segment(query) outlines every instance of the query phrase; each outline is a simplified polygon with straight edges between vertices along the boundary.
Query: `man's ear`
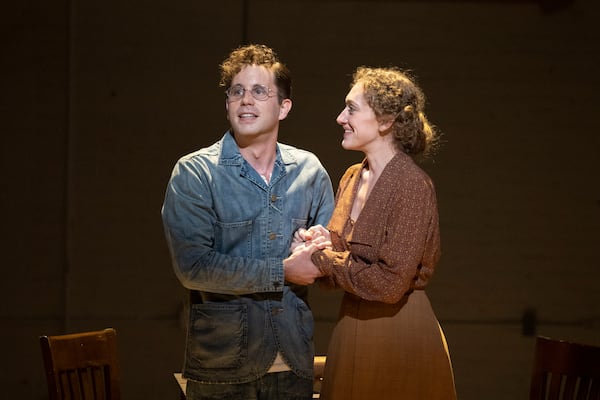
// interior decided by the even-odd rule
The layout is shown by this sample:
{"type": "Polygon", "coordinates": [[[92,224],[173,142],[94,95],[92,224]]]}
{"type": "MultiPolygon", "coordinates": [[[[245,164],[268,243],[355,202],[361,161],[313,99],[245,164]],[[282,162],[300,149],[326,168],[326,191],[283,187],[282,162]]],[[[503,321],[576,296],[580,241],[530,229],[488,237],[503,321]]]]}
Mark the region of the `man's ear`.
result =
{"type": "Polygon", "coordinates": [[[284,99],[280,105],[279,119],[280,121],[285,119],[290,111],[292,107],[292,100],[290,99],[284,99]]]}

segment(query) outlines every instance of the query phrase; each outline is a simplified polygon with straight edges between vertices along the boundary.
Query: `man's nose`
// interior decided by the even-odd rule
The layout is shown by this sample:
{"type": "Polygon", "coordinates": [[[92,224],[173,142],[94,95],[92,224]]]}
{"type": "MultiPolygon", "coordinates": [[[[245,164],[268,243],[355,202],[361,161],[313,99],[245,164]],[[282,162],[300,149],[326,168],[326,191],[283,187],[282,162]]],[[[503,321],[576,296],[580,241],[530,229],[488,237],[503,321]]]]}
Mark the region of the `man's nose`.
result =
{"type": "Polygon", "coordinates": [[[242,98],[242,103],[246,103],[245,104],[254,102],[254,98],[252,95],[251,90],[244,90],[242,98]]]}

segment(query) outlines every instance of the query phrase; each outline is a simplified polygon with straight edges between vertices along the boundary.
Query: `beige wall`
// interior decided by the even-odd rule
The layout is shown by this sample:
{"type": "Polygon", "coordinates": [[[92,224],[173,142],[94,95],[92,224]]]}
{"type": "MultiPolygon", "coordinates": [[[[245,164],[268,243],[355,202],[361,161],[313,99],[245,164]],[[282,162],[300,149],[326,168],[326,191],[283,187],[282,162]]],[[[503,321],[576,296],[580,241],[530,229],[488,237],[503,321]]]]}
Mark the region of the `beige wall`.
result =
{"type": "MultiPolygon", "coordinates": [[[[37,336],[112,326],[118,330],[125,399],[175,399],[176,388],[170,374],[180,369],[184,341],[180,315],[184,293],[172,273],[159,216],[165,186],[175,159],[220,137],[226,128],[222,90],[217,86],[219,61],[244,39],[272,45],[292,69],[295,81],[294,109],[282,128],[281,140],[316,152],[336,183],[346,166],[360,159],[360,154],[345,152],[339,147],[340,129],[333,120],[342,107],[351,72],[358,64],[411,67],[428,95],[428,116],[444,133],[446,142],[435,162],[424,165],[438,186],[444,256],[428,292],[448,338],[460,400],[512,399],[527,398],[533,338],[522,334],[521,318],[526,310],[536,310],[537,334],[600,344],[599,279],[600,200],[598,118],[598,6],[594,0],[580,1],[554,13],[544,13],[534,2],[248,1],[245,19],[241,1],[202,2],[157,0],[152,2],[89,1],[13,2],[2,12],[1,94],[0,98],[3,232],[0,321],[3,350],[0,381],[7,398],[42,399],[46,391],[37,336]]],[[[317,327],[317,351],[324,354],[340,295],[311,289],[317,327]]]]}

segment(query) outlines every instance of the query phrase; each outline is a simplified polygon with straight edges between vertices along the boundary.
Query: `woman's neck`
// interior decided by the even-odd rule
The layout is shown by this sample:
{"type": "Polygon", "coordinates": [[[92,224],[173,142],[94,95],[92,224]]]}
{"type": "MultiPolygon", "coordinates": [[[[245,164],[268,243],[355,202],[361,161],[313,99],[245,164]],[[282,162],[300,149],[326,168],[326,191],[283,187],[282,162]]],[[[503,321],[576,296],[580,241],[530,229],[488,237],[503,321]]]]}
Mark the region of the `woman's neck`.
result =
{"type": "Polygon", "coordinates": [[[369,171],[375,182],[379,177],[389,161],[393,159],[397,153],[397,149],[386,146],[378,151],[371,153],[366,153],[366,167],[369,171]]]}

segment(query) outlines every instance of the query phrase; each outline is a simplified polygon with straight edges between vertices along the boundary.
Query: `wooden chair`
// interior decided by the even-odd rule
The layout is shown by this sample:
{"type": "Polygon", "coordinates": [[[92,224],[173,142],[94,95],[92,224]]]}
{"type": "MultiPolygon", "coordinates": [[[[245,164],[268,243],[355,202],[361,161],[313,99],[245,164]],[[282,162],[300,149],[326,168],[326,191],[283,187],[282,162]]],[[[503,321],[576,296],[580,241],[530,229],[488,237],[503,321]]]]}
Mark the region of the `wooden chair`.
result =
{"type": "Polygon", "coordinates": [[[530,390],[530,400],[600,400],[600,347],[541,337],[536,337],[533,367],[530,390]]]}
{"type": "Polygon", "coordinates": [[[40,341],[50,400],[120,400],[119,365],[118,361],[116,332],[112,327],[104,330],[53,336],[41,336],[40,341]]]}

